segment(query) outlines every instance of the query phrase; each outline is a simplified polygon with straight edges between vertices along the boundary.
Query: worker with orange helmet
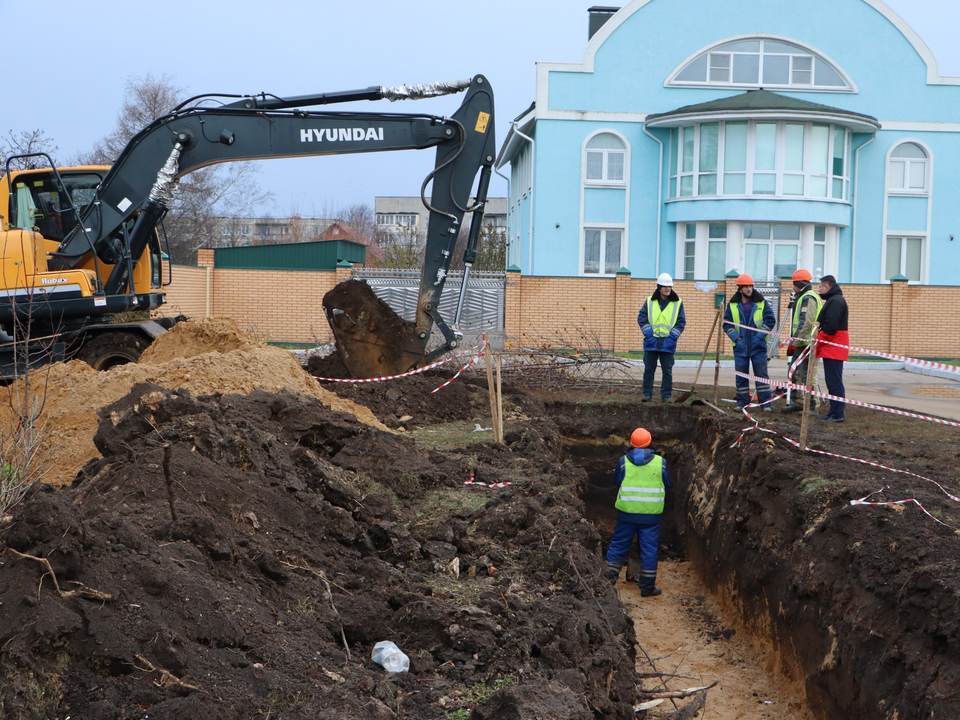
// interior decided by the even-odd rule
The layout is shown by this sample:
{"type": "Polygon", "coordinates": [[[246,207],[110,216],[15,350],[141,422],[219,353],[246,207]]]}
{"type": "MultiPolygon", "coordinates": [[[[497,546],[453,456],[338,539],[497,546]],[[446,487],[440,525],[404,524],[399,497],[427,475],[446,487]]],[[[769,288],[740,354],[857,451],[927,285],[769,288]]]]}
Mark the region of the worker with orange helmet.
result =
{"type": "MultiPolygon", "coordinates": [[[[757,330],[770,331],[776,326],[776,317],[770,305],[755,288],[753,278],[748,274],[741,274],[737,279],[737,290],[731,298],[724,314],[724,330],[732,342],[736,372],[750,374],[751,363],[753,368],[752,374],[759,378],[768,378],[767,333],[757,330]]],[[[736,405],[741,409],[751,403],[750,383],[748,378],[736,375],[736,405]]],[[[771,392],[769,384],[756,380],[755,384],[757,396],[765,411],[770,411],[771,392]]]]}
{"type": "MultiPolygon", "coordinates": [[[[793,366],[793,358],[799,355],[810,343],[813,329],[817,322],[823,302],[818,293],[812,286],[812,275],[807,269],[797,269],[792,276],[795,298],[792,303],[791,340],[788,349],[789,367],[793,366]]],[[[808,356],[797,365],[792,375],[788,374],[788,380],[806,386],[810,362],[814,363],[812,386],[817,387],[818,360],[808,356]]],[[[784,412],[798,412],[802,410],[801,392],[792,391],[787,405],[780,410],[784,412]]],[[[816,397],[810,396],[809,413],[817,414],[818,410],[816,397]]]]}
{"type": "Polygon", "coordinates": [[[656,584],[660,524],[665,502],[666,488],[670,486],[670,479],[665,460],[651,449],[651,434],[643,427],[634,430],[631,436],[631,448],[618,462],[615,481],[619,489],[615,506],[618,511],[618,518],[606,556],[608,578],[612,584],[616,584],[629,549],[635,537],[638,541],[641,565],[638,581],[642,597],[661,595],[661,590],[656,584]]]}

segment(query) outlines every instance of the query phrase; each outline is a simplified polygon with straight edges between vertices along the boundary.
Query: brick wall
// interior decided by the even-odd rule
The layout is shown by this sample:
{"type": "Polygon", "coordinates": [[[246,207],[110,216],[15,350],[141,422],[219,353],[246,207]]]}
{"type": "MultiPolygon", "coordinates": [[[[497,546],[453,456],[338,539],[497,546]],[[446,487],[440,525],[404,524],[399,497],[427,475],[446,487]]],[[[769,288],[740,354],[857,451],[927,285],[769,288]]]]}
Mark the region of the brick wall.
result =
{"type": "MultiPolygon", "coordinates": [[[[643,341],[636,319],[640,306],[656,289],[653,279],[632,279],[628,274],[610,278],[562,278],[526,277],[511,272],[508,276],[506,326],[507,341],[518,345],[543,344],[555,346],[581,333],[581,328],[593,328],[604,347],[615,352],[641,350],[643,341]]],[[[852,345],[878,351],[920,357],[960,358],[960,287],[910,285],[904,282],[872,285],[840,285],[849,306],[849,328],[852,345]]],[[[702,353],[716,317],[715,292],[724,292],[728,298],[736,291],[735,278],[729,278],[714,291],[697,290],[693,281],[676,281],[675,290],[683,300],[687,323],[678,345],[679,352],[702,353]]],[[[789,301],[793,283],[785,279],[781,285],[781,316],[789,301]]],[[[710,344],[710,353],[716,353],[717,336],[715,329],[710,344]]],[[[721,351],[730,353],[730,345],[724,338],[721,351]]]]}
{"type": "Polygon", "coordinates": [[[207,315],[208,293],[208,269],[204,267],[180,266],[171,266],[170,271],[171,284],[165,288],[166,296],[166,305],[160,309],[158,314],[167,315],[184,315],[190,317],[203,317],[207,315]]]}
{"type": "MultiPolygon", "coordinates": [[[[332,341],[332,337],[321,306],[322,296],[339,281],[349,278],[349,267],[330,272],[231,270],[213,268],[213,251],[200,251],[200,267],[175,266],[164,314],[231,317],[247,332],[268,341],[302,343],[332,341]]],[[[508,346],[600,347],[617,352],[642,350],[642,336],[635,320],[641,304],[655,291],[655,280],[635,279],[626,273],[612,278],[526,277],[511,271],[507,275],[505,318],[508,346]]],[[[850,344],[870,349],[919,357],[960,357],[960,287],[907,285],[904,281],[883,285],[841,285],[850,309],[850,344]]],[[[735,292],[735,279],[729,278],[715,290],[699,291],[693,281],[677,281],[675,289],[684,301],[687,324],[678,344],[679,352],[702,354],[716,317],[715,292],[725,292],[727,298],[735,292]]],[[[788,279],[781,286],[781,308],[786,308],[792,286],[788,279]]],[[[717,349],[716,328],[709,345],[711,354],[717,349]]],[[[722,339],[722,352],[730,353],[729,343],[722,339]]]]}

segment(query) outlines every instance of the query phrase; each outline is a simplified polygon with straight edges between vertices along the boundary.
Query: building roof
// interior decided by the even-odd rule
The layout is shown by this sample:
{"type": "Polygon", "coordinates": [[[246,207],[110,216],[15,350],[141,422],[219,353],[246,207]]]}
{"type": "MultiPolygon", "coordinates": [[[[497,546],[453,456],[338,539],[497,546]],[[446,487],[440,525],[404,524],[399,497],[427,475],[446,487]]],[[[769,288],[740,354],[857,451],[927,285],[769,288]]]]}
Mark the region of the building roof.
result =
{"type": "Polygon", "coordinates": [[[804,100],[760,89],[748,91],[740,94],[707,102],[685,106],[667,112],[648,115],[646,121],[648,127],[673,127],[696,118],[715,119],[722,116],[767,117],[806,117],[823,117],[858,132],[875,132],[880,126],[879,120],[871,116],[804,100]]]}

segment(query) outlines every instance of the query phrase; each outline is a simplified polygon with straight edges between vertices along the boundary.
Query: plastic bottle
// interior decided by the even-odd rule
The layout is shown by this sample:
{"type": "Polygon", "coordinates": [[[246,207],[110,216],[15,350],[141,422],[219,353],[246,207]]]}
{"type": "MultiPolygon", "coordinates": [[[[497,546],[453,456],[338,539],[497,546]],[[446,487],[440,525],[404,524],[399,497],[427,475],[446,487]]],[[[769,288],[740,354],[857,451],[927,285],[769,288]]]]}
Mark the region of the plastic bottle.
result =
{"type": "Polygon", "coordinates": [[[375,644],[371,654],[371,659],[381,665],[388,673],[397,673],[409,671],[409,658],[392,641],[382,641],[375,644]]]}

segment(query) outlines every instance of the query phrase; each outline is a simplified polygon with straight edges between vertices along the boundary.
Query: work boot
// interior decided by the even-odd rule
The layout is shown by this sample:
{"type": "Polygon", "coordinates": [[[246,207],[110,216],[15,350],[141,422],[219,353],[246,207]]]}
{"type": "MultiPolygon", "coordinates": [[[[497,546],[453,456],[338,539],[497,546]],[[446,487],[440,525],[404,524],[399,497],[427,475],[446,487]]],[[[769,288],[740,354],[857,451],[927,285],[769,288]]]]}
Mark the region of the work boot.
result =
{"type": "Polygon", "coordinates": [[[672,397],[670,396],[665,396],[667,397],[662,397],[662,401],[664,404],[668,404],[672,403],[672,397]]]}
{"type": "Polygon", "coordinates": [[[641,402],[649,402],[652,400],[652,396],[644,396],[641,398],[641,402]]]}
{"type": "Polygon", "coordinates": [[[782,413],[787,413],[802,412],[802,405],[794,403],[790,403],[781,408],[780,411],[782,413]]]}
{"type": "Polygon", "coordinates": [[[657,587],[651,588],[641,588],[640,593],[642,597],[647,597],[658,596],[662,594],[661,588],[657,587]]]}

